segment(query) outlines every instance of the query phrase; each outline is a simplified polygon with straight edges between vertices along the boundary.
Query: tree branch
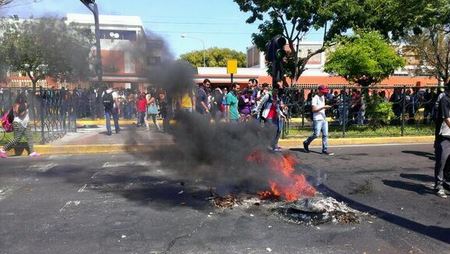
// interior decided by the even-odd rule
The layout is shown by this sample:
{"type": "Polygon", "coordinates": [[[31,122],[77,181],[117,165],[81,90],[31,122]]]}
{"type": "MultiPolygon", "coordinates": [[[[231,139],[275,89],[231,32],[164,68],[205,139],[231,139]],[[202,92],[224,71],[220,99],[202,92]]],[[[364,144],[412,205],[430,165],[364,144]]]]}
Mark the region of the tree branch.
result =
{"type": "MultiPolygon", "coordinates": [[[[297,21],[295,18],[292,23],[292,29],[291,30],[290,37],[293,38],[294,33],[297,22],[297,21]]],[[[293,40],[295,40],[294,38],[293,40]]]]}
{"type": "MultiPolygon", "coordinates": [[[[433,48],[434,52],[434,56],[437,61],[438,72],[439,72],[441,76],[442,72],[442,68],[445,68],[442,63],[442,61],[440,57],[438,46],[439,42],[439,35],[438,33],[435,37],[434,35],[436,32],[430,30],[430,35],[431,41],[433,48]]],[[[433,30],[435,29],[434,27],[433,30]]],[[[442,76],[441,77],[442,79],[442,76]]]]}
{"type": "MultiPolygon", "coordinates": [[[[289,33],[287,29],[287,25],[282,15],[279,15],[279,11],[274,7],[272,7],[277,14],[277,18],[280,18],[281,22],[283,26],[283,28],[286,34],[286,36],[289,36],[289,33]]],[[[287,39],[291,41],[292,39],[293,38],[289,38],[287,39]]]]}
{"type": "Polygon", "coordinates": [[[12,0],[0,0],[0,6],[5,6],[11,3],[12,2],[14,1],[12,0]]]}

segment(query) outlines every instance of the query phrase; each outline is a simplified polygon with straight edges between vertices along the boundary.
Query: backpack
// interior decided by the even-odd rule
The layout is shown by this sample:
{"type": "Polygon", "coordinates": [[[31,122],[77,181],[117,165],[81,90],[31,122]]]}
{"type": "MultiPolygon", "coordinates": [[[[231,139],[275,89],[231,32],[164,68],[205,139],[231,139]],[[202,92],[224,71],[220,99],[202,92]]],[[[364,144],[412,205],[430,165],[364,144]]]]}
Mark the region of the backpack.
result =
{"type": "Polygon", "coordinates": [[[105,108],[105,110],[112,110],[114,106],[114,102],[112,92],[110,93],[106,93],[106,91],[102,98],[102,101],[105,108]]]}
{"type": "Polygon", "coordinates": [[[263,113],[263,111],[270,105],[268,104],[272,104],[272,95],[270,94],[268,94],[269,96],[268,100],[265,102],[261,108],[260,112],[258,112],[258,115],[260,119],[264,119],[264,117],[262,117],[263,113]]]}
{"type": "Polygon", "coordinates": [[[12,121],[13,123],[14,115],[12,109],[11,109],[3,115],[1,119],[3,130],[4,128],[5,132],[12,132],[13,130],[13,126],[12,121]]]}

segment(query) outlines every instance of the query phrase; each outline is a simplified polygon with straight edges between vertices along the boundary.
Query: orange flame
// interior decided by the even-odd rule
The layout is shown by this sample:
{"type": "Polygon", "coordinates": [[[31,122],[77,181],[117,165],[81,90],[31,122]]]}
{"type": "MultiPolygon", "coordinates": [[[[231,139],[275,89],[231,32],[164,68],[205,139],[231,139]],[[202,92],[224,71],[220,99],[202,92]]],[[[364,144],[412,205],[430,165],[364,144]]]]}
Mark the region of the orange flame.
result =
{"type": "Polygon", "coordinates": [[[280,157],[265,153],[265,154],[260,151],[255,151],[247,157],[247,160],[261,165],[267,163],[275,174],[275,178],[270,180],[269,181],[270,191],[264,191],[259,193],[260,197],[264,199],[276,198],[281,197],[288,201],[293,201],[305,196],[314,196],[316,192],[315,188],[308,183],[304,175],[295,173],[295,166],[300,162],[291,154],[284,154],[280,157]]]}

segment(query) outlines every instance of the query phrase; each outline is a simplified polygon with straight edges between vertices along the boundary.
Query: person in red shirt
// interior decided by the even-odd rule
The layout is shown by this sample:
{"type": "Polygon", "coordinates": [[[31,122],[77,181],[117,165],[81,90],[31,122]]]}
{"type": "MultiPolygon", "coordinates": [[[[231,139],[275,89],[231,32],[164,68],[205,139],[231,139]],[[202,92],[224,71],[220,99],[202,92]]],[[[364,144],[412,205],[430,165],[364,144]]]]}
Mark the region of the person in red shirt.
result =
{"type": "Polygon", "coordinates": [[[137,102],[136,103],[136,108],[138,115],[138,120],[137,127],[145,126],[145,118],[147,107],[147,101],[144,93],[141,93],[138,98],[137,102]]]}

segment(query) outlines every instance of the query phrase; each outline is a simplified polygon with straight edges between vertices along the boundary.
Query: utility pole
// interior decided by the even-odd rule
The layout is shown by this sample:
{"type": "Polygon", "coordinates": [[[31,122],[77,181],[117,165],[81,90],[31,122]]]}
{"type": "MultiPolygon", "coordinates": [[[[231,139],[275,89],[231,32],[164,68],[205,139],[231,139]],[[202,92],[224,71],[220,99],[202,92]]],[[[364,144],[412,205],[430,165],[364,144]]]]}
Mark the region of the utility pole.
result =
{"type": "Polygon", "coordinates": [[[96,48],[96,59],[95,70],[97,75],[97,79],[98,83],[101,83],[102,81],[103,72],[102,68],[101,51],[100,41],[99,20],[99,16],[97,4],[96,5],[95,0],[79,0],[93,13],[95,22],[95,28],[96,48]]]}

